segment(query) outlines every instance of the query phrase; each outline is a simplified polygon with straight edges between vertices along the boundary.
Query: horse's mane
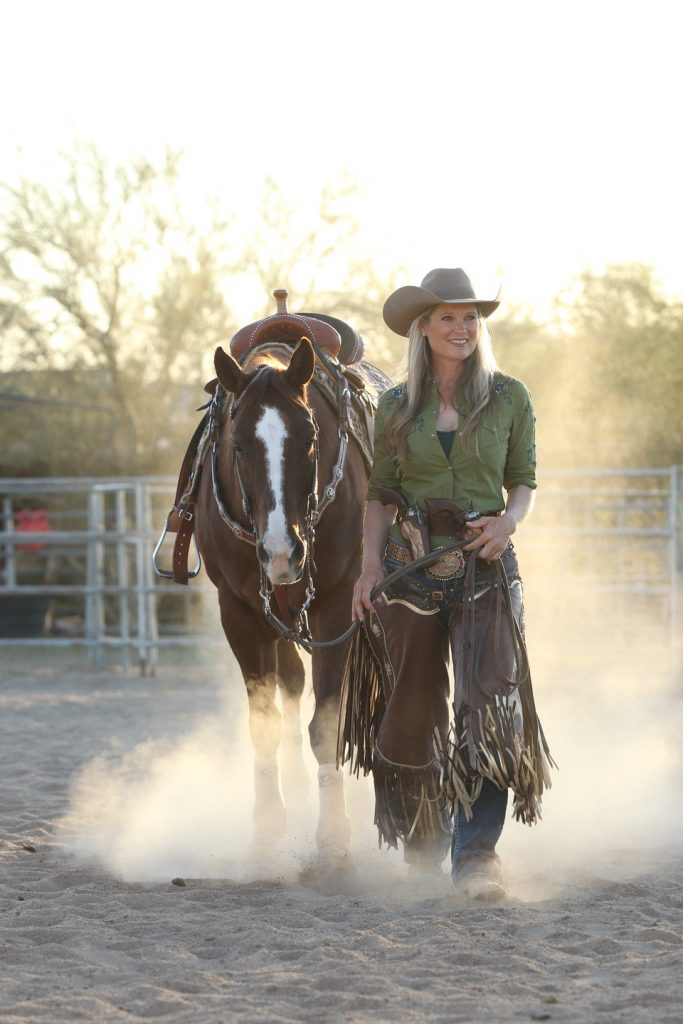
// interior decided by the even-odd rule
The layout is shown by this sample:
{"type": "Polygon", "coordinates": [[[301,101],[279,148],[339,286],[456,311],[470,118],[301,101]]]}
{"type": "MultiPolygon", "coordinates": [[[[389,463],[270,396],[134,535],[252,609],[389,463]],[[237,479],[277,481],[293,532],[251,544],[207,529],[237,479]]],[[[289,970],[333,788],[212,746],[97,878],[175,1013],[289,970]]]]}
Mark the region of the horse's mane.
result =
{"type": "Polygon", "coordinates": [[[254,349],[245,359],[242,369],[247,372],[266,366],[279,370],[285,369],[289,363],[293,350],[289,345],[281,344],[272,344],[270,345],[262,345],[254,349]]]}
{"type": "Polygon", "coordinates": [[[245,372],[255,372],[264,367],[277,372],[265,374],[263,382],[256,385],[255,395],[262,395],[263,391],[271,387],[278,392],[286,399],[304,409],[309,410],[308,395],[306,386],[301,397],[285,380],[281,371],[285,370],[289,364],[293,351],[290,345],[281,343],[272,343],[268,345],[260,346],[248,355],[242,367],[245,372]]]}

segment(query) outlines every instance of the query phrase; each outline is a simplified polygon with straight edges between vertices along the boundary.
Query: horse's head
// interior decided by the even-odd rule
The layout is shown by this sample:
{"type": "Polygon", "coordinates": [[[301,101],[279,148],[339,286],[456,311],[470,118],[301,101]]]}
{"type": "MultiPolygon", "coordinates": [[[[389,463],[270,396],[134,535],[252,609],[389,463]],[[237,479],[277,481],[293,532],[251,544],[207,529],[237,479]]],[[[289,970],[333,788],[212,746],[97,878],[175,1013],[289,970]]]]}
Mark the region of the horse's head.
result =
{"type": "Polygon", "coordinates": [[[306,396],[306,386],[314,373],[314,353],[308,338],[302,338],[286,367],[265,363],[247,372],[220,347],[216,350],[214,364],[219,381],[225,390],[233,395],[230,433],[236,473],[240,483],[245,512],[250,516],[257,536],[257,555],[264,571],[274,585],[291,584],[302,577],[306,556],[306,524],[311,502],[315,500],[317,477],[317,450],[316,427],[306,396]]]}

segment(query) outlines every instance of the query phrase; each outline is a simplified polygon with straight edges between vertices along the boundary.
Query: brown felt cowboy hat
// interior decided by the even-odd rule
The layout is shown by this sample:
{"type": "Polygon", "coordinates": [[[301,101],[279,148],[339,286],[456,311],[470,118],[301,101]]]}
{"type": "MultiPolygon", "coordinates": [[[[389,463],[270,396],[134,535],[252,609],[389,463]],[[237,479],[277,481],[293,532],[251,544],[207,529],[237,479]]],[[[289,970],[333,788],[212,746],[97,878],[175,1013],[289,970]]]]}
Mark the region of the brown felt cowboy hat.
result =
{"type": "Polygon", "coordinates": [[[402,336],[407,336],[413,320],[432,306],[444,303],[463,304],[476,304],[482,316],[487,318],[500,304],[499,294],[493,299],[483,299],[477,296],[468,275],[460,268],[454,269],[436,269],[429,272],[422,281],[420,287],[412,286],[403,286],[392,293],[386,301],[383,308],[383,318],[392,331],[402,336]]]}

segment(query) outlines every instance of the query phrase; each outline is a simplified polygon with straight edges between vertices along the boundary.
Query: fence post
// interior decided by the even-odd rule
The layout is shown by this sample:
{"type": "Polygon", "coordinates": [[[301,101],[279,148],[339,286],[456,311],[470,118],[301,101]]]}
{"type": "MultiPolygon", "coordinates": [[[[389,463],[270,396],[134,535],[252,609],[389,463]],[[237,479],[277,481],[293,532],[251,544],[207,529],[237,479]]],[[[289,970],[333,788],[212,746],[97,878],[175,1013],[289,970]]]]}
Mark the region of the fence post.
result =
{"type": "Polygon", "coordinates": [[[104,580],[104,553],[103,544],[100,538],[103,529],[102,496],[95,486],[88,494],[87,500],[88,506],[87,524],[90,535],[87,541],[86,580],[87,589],[85,606],[86,636],[88,643],[88,658],[90,666],[100,667],[103,663],[102,637],[105,628],[103,600],[101,590],[104,580]]]}
{"type": "Polygon", "coordinates": [[[145,528],[144,505],[142,486],[141,481],[136,481],[134,486],[135,508],[135,527],[136,577],[135,584],[137,615],[138,649],[140,672],[143,676],[147,674],[148,654],[148,648],[146,642],[148,637],[147,616],[147,604],[145,592],[145,582],[147,577],[145,567],[145,547],[143,537],[143,532],[145,528]]]}
{"type": "Polygon", "coordinates": [[[153,524],[151,498],[152,488],[149,484],[145,484],[143,493],[144,527],[143,553],[145,574],[144,573],[147,601],[147,637],[149,641],[148,652],[148,661],[151,676],[156,676],[158,660],[158,647],[156,642],[158,638],[157,598],[155,590],[156,582],[153,574],[152,557],[152,534],[153,524]]]}
{"type": "Polygon", "coordinates": [[[129,579],[127,543],[123,535],[127,532],[126,493],[125,487],[115,491],[116,530],[119,537],[116,544],[117,578],[117,584],[120,589],[118,598],[119,614],[120,637],[122,645],[121,658],[123,669],[128,671],[130,667],[130,625],[128,601],[128,583],[129,579]]]}
{"type": "MultiPolygon", "coordinates": [[[[12,587],[16,586],[16,551],[15,544],[13,539],[7,539],[4,543],[4,585],[8,587],[12,587]]],[[[3,498],[3,528],[6,533],[12,533],[14,529],[14,519],[12,498],[8,496],[3,498]]]]}

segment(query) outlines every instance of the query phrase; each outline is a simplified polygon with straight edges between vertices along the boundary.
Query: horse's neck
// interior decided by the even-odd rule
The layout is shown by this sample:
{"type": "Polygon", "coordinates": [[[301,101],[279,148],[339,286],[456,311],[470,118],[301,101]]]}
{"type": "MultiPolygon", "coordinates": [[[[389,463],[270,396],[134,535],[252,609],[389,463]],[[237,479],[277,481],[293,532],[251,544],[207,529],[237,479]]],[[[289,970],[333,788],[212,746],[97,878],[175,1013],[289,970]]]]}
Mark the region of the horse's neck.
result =
{"type": "Polygon", "coordinates": [[[233,398],[229,396],[227,405],[224,410],[218,432],[218,462],[219,476],[226,481],[232,478],[234,474],[234,455],[232,443],[232,422],[229,413],[230,406],[233,398]]]}

